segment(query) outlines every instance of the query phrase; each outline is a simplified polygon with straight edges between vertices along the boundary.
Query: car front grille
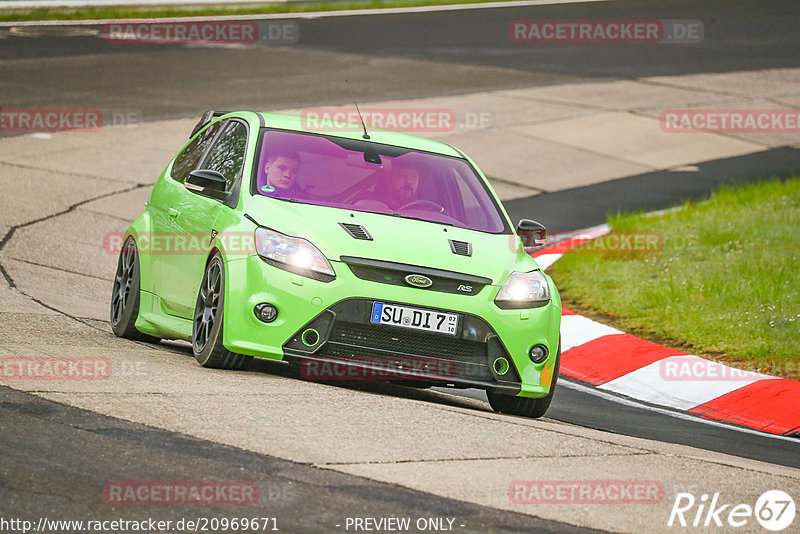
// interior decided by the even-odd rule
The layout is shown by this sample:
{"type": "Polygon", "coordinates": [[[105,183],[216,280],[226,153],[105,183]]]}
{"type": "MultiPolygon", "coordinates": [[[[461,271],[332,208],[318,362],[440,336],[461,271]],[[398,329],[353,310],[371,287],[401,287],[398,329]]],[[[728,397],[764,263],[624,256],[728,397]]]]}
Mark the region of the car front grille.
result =
{"type": "Polygon", "coordinates": [[[461,376],[468,378],[487,380],[492,378],[487,355],[487,344],[475,341],[471,341],[433,333],[417,332],[391,326],[342,322],[336,322],[327,341],[317,354],[322,357],[349,359],[372,362],[384,359],[397,361],[386,361],[388,368],[404,360],[420,367],[441,370],[443,375],[461,376]]]}
{"type": "Polygon", "coordinates": [[[419,290],[451,293],[469,296],[477,295],[484,287],[491,284],[492,280],[488,278],[469,274],[420,266],[363,258],[347,256],[342,256],[341,260],[348,266],[353,274],[360,279],[387,284],[412,287],[406,280],[409,275],[423,275],[431,281],[430,285],[419,290]]]}
{"type": "Polygon", "coordinates": [[[454,336],[368,322],[374,300],[355,298],[341,301],[327,309],[299,330],[284,345],[284,351],[289,356],[307,359],[333,360],[361,366],[402,372],[413,368],[415,378],[457,382],[461,380],[498,383],[519,383],[519,374],[499,338],[485,321],[475,315],[460,313],[459,332],[454,336]],[[503,376],[498,376],[491,365],[498,358],[506,358],[510,363],[510,370],[503,376]],[[313,336],[314,343],[308,343],[310,337],[302,335],[312,329],[317,335],[313,336]]]}

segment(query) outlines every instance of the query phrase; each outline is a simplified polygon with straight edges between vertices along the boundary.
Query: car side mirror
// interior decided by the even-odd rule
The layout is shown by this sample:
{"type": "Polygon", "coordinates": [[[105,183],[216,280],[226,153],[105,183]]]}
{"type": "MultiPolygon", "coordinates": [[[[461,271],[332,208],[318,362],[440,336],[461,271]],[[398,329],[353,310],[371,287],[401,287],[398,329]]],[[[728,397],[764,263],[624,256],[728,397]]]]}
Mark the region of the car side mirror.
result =
{"type": "Polygon", "coordinates": [[[518,224],[516,230],[517,235],[522,239],[523,246],[527,252],[530,249],[544,245],[547,240],[547,231],[544,225],[529,219],[521,219],[518,224]]]}
{"type": "Polygon", "coordinates": [[[184,184],[189,191],[225,202],[229,199],[230,193],[226,191],[227,185],[227,181],[221,173],[211,170],[198,169],[191,171],[184,184]]]}

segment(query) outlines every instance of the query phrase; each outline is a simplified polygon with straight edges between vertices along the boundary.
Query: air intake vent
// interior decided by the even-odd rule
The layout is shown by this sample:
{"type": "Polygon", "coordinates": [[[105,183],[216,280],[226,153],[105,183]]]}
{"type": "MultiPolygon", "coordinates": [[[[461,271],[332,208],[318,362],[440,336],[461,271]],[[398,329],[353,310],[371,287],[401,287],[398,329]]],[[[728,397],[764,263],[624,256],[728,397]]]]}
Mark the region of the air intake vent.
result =
{"type": "Polygon", "coordinates": [[[362,226],[357,224],[339,223],[351,237],[361,240],[368,240],[372,241],[373,239],[367,230],[362,226]]]}
{"type": "Polygon", "coordinates": [[[470,256],[472,255],[472,247],[471,243],[461,241],[453,240],[449,240],[450,247],[452,252],[457,255],[470,256]]]}

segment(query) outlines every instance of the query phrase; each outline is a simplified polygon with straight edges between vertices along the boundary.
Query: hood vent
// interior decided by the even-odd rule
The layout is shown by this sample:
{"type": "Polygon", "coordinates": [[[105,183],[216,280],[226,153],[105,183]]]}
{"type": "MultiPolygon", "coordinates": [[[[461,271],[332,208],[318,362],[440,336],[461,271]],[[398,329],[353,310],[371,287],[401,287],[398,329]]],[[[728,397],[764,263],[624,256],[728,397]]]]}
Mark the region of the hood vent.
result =
{"type": "Polygon", "coordinates": [[[471,243],[455,240],[449,239],[450,248],[453,253],[457,255],[461,255],[470,257],[472,254],[472,247],[471,243]]]}
{"type": "Polygon", "coordinates": [[[373,239],[367,230],[362,226],[357,224],[345,223],[339,223],[342,228],[352,237],[356,239],[363,240],[367,240],[372,241],[373,239]]]}

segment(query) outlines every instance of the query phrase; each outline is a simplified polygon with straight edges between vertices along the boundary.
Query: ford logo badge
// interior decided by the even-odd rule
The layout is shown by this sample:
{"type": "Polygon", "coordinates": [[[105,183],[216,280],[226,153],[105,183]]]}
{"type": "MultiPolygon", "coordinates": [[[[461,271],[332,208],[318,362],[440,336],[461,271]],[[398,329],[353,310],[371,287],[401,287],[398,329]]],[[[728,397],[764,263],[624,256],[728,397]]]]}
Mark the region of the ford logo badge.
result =
{"type": "Polygon", "coordinates": [[[410,285],[415,287],[424,288],[430,287],[433,283],[431,279],[423,275],[415,274],[410,274],[405,277],[405,281],[410,285]]]}

